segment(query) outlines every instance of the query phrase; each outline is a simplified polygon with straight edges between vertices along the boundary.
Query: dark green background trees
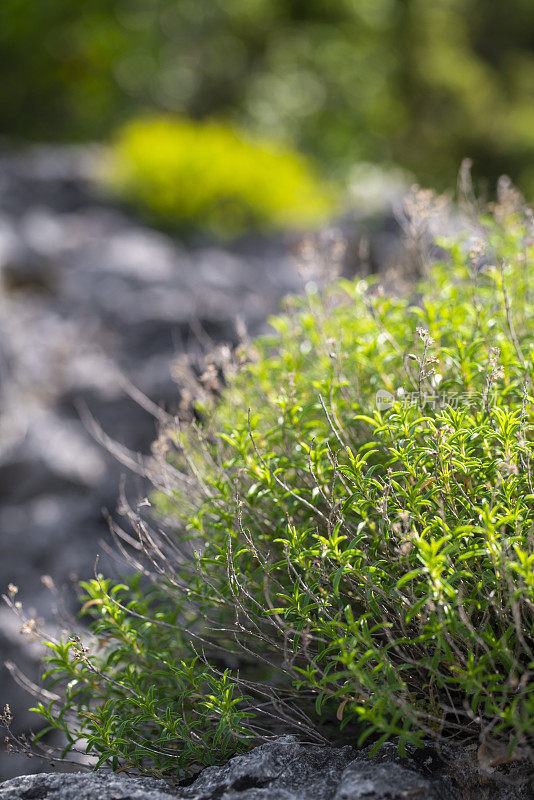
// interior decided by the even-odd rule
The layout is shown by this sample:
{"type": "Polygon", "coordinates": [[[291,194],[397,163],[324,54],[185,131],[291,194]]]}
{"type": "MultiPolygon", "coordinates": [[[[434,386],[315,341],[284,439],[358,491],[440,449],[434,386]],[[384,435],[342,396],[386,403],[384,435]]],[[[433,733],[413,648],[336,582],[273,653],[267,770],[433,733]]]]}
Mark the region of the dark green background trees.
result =
{"type": "Polygon", "coordinates": [[[320,158],[327,167],[343,171],[347,164],[361,159],[408,167],[422,180],[449,184],[463,156],[474,158],[476,172],[491,179],[505,170],[528,192],[534,187],[534,87],[534,15],[532,0],[399,0],[83,0],[2,0],[0,7],[0,130],[10,138],[38,140],[79,140],[105,137],[115,125],[145,110],[177,111],[199,118],[216,115],[291,142],[320,158]]]}

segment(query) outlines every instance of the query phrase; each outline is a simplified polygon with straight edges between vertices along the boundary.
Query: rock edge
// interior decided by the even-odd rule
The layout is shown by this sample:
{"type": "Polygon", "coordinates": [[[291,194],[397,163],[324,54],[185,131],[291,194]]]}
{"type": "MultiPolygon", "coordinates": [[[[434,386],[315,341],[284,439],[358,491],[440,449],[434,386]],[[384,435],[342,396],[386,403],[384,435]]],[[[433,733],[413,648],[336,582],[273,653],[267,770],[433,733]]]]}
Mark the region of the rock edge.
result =
{"type": "Polygon", "coordinates": [[[0,800],[468,800],[526,800],[532,796],[528,787],[519,788],[517,780],[521,776],[479,776],[466,758],[454,763],[446,763],[429,747],[401,759],[394,745],[386,745],[375,758],[369,759],[365,750],[357,752],[350,747],[336,748],[299,743],[295,736],[285,736],[259,746],[244,755],[234,757],[226,765],[206,767],[191,783],[186,781],[173,785],[167,781],[100,771],[89,773],[43,773],[15,778],[0,784],[0,800]]]}

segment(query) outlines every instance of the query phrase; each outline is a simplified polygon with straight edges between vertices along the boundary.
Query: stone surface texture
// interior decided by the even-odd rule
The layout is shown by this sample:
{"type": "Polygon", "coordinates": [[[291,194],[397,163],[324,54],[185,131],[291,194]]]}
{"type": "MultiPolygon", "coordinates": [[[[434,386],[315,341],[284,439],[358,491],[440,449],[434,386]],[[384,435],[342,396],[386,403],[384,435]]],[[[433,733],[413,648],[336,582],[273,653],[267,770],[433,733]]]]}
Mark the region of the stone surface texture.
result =
{"type": "Polygon", "coordinates": [[[173,785],[169,782],[104,772],[63,774],[44,773],[11,779],[0,786],[0,800],[529,800],[531,788],[516,785],[517,776],[479,776],[466,756],[462,762],[447,763],[427,748],[401,760],[394,747],[385,747],[379,756],[371,759],[363,751],[357,752],[350,747],[332,748],[299,743],[293,736],[286,736],[257,747],[247,754],[234,757],[226,765],[207,767],[193,780],[173,785]]]}

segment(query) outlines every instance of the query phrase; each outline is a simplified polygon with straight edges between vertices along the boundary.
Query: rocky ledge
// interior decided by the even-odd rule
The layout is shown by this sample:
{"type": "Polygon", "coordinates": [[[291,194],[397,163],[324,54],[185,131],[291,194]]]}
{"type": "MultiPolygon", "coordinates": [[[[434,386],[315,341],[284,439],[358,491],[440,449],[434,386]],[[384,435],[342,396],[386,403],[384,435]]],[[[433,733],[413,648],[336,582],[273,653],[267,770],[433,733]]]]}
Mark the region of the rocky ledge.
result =
{"type": "Polygon", "coordinates": [[[173,785],[165,781],[106,772],[55,774],[42,773],[12,779],[0,785],[0,800],[136,800],[528,800],[534,785],[526,786],[522,767],[516,767],[506,776],[500,774],[480,775],[469,757],[443,759],[430,747],[415,751],[405,758],[400,758],[394,745],[386,745],[375,758],[368,758],[368,751],[355,751],[351,747],[335,748],[298,743],[294,736],[284,736],[254,749],[248,754],[234,757],[226,765],[206,767],[196,778],[173,785]]]}

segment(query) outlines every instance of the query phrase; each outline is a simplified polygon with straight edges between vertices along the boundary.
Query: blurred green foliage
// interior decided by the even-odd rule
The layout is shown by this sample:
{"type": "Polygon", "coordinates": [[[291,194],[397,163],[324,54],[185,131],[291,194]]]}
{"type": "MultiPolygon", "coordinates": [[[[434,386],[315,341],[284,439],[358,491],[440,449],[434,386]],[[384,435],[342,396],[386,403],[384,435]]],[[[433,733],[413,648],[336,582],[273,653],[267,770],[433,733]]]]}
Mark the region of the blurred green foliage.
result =
{"type": "Polygon", "coordinates": [[[413,170],[420,179],[447,184],[463,156],[473,157],[477,172],[490,178],[507,171],[528,192],[534,187],[534,97],[534,18],[532,0],[325,0],[84,0],[83,4],[65,0],[2,0],[0,7],[0,127],[5,135],[34,139],[77,139],[105,137],[117,124],[144,110],[169,111],[199,118],[223,115],[264,134],[287,139],[340,171],[356,160],[399,164],[413,170]]]}
{"type": "Polygon", "coordinates": [[[277,146],[269,141],[248,139],[228,126],[218,122],[200,123],[185,119],[161,116],[140,119],[124,126],[117,135],[112,153],[108,178],[118,191],[159,222],[200,226],[220,235],[238,234],[249,228],[280,228],[319,223],[327,217],[333,206],[333,193],[318,181],[307,159],[294,151],[277,146]]]}

